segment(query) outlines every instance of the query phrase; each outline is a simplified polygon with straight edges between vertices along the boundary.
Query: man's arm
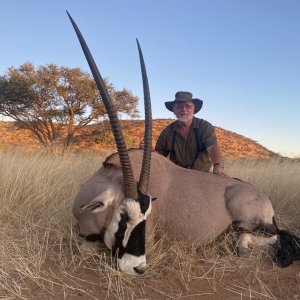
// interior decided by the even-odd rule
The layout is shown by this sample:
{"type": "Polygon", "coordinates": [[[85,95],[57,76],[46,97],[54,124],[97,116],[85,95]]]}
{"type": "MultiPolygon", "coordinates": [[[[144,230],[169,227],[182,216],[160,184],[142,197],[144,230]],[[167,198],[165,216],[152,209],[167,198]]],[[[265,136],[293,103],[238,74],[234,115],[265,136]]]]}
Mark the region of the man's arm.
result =
{"type": "Polygon", "coordinates": [[[166,130],[163,130],[160,134],[157,140],[155,147],[155,151],[164,156],[168,156],[169,154],[169,152],[167,148],[167,137],[166,130]]]}
{"type": "Polygon", "coordinates": [[[226,177],[229,177],[224,170],[223,159],[221,151],[217,143],[207,148],[207,151],[210,158],[213,164],[213,173],[218,175],[222,175],[226,177]]]}

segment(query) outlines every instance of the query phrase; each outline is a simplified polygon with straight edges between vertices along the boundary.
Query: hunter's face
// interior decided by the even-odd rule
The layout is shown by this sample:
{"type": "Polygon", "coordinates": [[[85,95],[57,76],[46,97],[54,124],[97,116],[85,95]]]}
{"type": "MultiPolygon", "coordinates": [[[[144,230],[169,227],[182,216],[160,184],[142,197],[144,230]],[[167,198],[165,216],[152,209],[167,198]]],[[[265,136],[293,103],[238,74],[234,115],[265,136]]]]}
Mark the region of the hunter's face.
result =
{"type": "Polygon", "coordinates": [[[187,122],[191,120],[193,118],[195,107],[194,103],[189,101],[190,102],[180,102],[173,104],[173,111],[177,118],[180,122],[187,122]]]}

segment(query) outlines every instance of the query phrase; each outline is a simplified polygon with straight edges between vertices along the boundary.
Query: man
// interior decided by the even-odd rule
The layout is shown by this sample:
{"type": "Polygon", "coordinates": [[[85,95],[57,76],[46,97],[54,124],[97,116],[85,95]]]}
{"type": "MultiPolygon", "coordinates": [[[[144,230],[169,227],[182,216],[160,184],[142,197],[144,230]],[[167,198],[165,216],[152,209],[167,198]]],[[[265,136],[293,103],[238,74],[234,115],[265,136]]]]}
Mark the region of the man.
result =
{"type": "MultiPolygon", "coordinates": [[[[183,91],[180,91],[175,94],[175,100],[173,101],[165,102],[166,108],[174,113],[177,118],[177,120],[166,127],[161,133],[156,143],[155,150],[159,153],[165,156],[169,156],[171,161],[180,166],[206,172],[212,171],[215,174],[222,175],[226,177],[228,176],[224,170],[224,165],[222,155],[218,145],[216,136],[214,131],[214,127],[207,121],[194,117],[195,113],[199,112],[203,105],[203,101],[193,97],[192,93],[183,91]]],[[[141,143],[139,147],[143,147],[143,143],[141,143]]]]}

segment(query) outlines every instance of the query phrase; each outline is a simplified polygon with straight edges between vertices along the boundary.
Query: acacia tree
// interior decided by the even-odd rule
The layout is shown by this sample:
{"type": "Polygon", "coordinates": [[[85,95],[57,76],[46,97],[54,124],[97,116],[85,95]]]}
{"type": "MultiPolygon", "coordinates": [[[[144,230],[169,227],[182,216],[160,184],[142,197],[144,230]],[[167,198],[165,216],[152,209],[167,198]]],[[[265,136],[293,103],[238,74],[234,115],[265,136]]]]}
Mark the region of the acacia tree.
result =
{"type": "MultiPolygon", "coordinates": [[[[26,63],[17,68],[13,67],[9,68],[6,75],[0,77],[0,114],[10,117],[16,121],[19,126],[30,130],[35,137],[46,147],[52,149],[55,144],[62,143],[66,149],[74,139],[74,135],[84,127],[92,122],[106,118],[106,111],[95,83],[91,76],[78,68],[59,67],[53,64],[38,67],[37,69],[30,63],[26,63]]],[[[128,89],[116,90],[114,86],[105,79],[106,84],[117,111],[120,114],[126,114],[131,117],[138,117],[138,112],[137,107],[138,101],[138,97],[134,96],[128,89]]]]}

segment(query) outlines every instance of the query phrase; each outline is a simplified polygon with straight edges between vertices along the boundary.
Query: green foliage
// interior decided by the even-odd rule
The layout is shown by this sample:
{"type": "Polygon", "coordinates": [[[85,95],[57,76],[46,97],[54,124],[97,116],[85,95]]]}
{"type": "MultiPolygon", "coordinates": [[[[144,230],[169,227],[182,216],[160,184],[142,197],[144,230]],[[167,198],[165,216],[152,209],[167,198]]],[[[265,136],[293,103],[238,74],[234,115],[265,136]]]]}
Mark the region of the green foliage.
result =
{"type": "MultiPolygon", "coordinates": [[[[90,75],[77,68],[58,67],[54,63],[36,68],[30,63],[26,63],[17,68],[13,67],[9,68],[7,74],[0,77],[0,114],[13,118],[19,126],[29,129],[38,140],[46,147],[51,147],[58,143],[63,143],[66,149],[73,140],[75,134],[88,124],[106,118],[106,111],[94,81],[90,75]]],[[[109,94],[110,94],[118,114],[126,114],[132,117],[138,117],[138,112],[137,107],[138,97],[134,96],[128,89],[116,90],[112,84],[105,80],[109,94]]]]}
{"type": "Polygon", "coordinates": [[[95,143],[102,145],[106,145],[107,148],[110,148],[114,146],[115,144],[113,134],[111,130],[95,130],[91,133],[94,135],[95,143]]]}

